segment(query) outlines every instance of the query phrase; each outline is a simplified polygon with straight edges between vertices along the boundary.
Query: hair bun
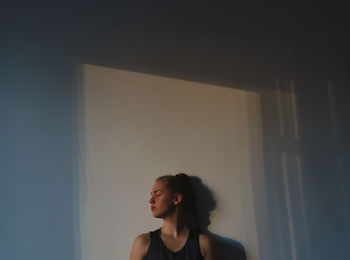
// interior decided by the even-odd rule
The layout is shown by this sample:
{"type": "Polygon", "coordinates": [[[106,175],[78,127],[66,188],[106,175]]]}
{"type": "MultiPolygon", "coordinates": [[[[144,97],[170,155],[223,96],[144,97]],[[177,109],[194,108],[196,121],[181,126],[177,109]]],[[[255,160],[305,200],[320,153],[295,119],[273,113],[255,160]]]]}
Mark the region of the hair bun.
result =
{"type": "Polygon", "coordinates": [[[183,173],[179,173],[174,176],[177,177],[181,179],[182,181],[189,182],[189,176],[187,174],[183,173]]]}
{"type": "Polygon", "coordinates": [[[174,176],[177,176],[183,178],[189,178],[189,176],[187,174],[183,173],[179,173],[174,176]]]}
{"type": "Polygon", "coordinates": [[[183,173],[179,173],[174,176],[183,182],[188,186],[190,186],[191,189],[191,183],[190,178],[187,174],[183,173]]]}

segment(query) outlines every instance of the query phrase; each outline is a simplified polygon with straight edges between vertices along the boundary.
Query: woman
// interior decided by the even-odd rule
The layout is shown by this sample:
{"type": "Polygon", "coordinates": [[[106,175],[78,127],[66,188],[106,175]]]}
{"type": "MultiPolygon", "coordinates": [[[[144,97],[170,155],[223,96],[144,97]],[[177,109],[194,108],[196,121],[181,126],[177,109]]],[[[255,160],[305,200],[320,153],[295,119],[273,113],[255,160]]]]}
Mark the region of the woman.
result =
{"type": "Polygon", "coordinates": [[[186,174],[182,173],[175,175],[167,175],[159,177],[152,188],[151,197],[149,201],[151,205],[151,210],[154,217],[163,219],[163,224],[161,228],[152,232],[142,234],[135,238],[130,255],[130,260],[214,260],[214,255],[212,243],[210,237],[206,235],[197,233],[199,224],[197,220],[193,194],[189,178],[186,174]]]}

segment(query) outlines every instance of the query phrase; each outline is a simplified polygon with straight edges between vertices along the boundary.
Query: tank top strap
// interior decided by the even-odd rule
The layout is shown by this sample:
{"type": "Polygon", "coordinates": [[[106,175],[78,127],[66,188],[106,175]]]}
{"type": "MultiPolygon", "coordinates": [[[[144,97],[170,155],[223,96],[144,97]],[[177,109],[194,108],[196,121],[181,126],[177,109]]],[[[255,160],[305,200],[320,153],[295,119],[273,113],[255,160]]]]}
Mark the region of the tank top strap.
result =
{"type": "Polygon", "coordinates": [[[188,245],[190,248],[191,254],[194,258],[195,259],[200,259],[200,260],[204,259],[201,253],[199,241],[199,232],[192,230],[191,229],[189,240],[189,245],[188,245]]]}
{"type": "Polygon", "coordinates": [[[160,238],[160,228],[154,231],[149,232],[150,234],[150,240],[152,240],[160,238]]]}
{"type": "MultiPolygon", "coordinates": [[[[147,260],[159,260],[159,256],[160,257],[162,257],[162,250],[160,238],[160,228],[156,230],[149,232],[150,236],[150,242],[149,247],[147,251],[146,255],[144,259],[147,260]]],[[[161,259],[163,258],[160,258],[161,259]]]]}

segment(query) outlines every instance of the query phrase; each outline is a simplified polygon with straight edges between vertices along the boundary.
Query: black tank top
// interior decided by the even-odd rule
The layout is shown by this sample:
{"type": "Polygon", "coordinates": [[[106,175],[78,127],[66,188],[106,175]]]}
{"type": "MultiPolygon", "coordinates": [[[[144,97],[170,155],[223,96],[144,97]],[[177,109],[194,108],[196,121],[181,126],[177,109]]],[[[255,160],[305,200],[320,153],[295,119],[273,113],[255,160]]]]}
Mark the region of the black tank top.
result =
{"type": "Polygon", "coordinates": [[[172,252],[166,247],[161,238],[161,230],[159,229],[150,233],[150,244],[146,255],[144,260],[204,260],[200,250],[199,241],[199,234],[190,229],[188,238],[185,244],[182,249],[176,252],[172,252]]]}

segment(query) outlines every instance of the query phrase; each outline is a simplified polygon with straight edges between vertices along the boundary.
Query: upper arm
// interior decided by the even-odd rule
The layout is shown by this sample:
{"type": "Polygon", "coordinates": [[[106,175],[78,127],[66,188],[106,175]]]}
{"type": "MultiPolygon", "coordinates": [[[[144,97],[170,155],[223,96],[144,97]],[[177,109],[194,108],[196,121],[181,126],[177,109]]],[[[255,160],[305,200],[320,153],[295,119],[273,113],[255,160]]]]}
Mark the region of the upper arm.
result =
{"type": "Polygon", "coordinates": [[[149,246],[150,240],[150,238],[149,233],[145,233],[136,237],[133,243],[132,248],[130,254],[130,260],[143,260],[147,252],[149,246]]]}
{"type": "Polygon", "coordinates": [[[215,260],[216,258],[216,256],[213,242],[211,238],[207,235],[203,234],[200,234],[199,237],[199,241],[201,252],[205,260],[215,260]]]}

